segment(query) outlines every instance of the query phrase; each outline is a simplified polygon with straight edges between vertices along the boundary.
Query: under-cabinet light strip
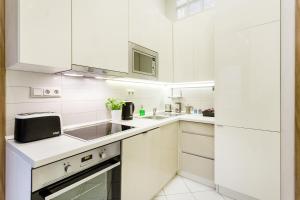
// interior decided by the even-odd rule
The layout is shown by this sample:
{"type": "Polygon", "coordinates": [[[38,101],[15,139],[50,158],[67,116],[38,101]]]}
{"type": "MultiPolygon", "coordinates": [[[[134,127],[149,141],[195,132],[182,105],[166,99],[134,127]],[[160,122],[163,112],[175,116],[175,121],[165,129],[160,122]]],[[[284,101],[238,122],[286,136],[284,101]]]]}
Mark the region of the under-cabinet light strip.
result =
{"type": "MultiPolygon", "coordinates": [[[[130,78],[126,78],[108,77],[97,76],[93,78],[100,80],[104,80],[110,83],[122,83],[137,84],[141,84],[148,85],[165,87],[172,88],[210,88],[215,86],[215,82],[213,81],[190,82],[174,83],[166,82],[162,82],[150,80],[146,80],[130,78]]],[[[66,76],[77,77],[84,77],[84,75],[77,73],[66,73],[68,72],[62,74],[66,76]]]]}

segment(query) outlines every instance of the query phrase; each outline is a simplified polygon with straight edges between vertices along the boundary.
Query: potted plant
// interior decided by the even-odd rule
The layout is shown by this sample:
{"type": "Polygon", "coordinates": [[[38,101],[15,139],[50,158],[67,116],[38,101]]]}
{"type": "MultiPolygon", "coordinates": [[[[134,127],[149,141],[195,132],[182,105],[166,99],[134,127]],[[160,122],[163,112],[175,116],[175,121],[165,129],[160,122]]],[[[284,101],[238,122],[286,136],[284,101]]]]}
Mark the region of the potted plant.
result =
{"type": "Polygon", "coordinates": [[[108,98],[106,102],[106,106],[110,111],[111,109],[111,118],[113,121],[120,120],[121,120],[122,112],[122,107],[125,103],[124,101],[118,100],[114,98],[108,98]]]}

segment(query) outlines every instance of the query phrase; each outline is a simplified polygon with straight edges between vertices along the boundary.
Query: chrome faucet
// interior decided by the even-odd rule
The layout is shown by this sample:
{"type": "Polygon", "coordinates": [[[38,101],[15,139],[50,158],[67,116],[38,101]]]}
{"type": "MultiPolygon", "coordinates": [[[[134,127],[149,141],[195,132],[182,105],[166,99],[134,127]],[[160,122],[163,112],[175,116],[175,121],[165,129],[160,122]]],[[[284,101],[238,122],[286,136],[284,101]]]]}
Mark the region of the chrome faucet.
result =
{"type": "Polygon", "coordinates": [[[156,116],[157,108],[153,108],[153,116],[156,116]]]}

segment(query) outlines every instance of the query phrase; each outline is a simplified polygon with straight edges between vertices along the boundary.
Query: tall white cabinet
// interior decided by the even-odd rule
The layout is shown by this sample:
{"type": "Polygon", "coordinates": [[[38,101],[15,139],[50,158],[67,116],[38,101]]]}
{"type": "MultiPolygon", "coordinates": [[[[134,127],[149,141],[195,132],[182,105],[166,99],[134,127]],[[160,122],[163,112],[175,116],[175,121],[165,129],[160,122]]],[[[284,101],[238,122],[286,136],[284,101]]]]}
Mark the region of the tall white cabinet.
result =
{"type": "Polygon", "coordinates": [[[6,65],[8,69],[28,71],[51,73],[67,70],[71,68],[71,0],[25,0],[10,0],[6,2],[6,39],[5,43],[6,49],[6,65]]]}
{"type": "Polygon", "coordinates": [[[173,26],[174,47],[174,81],[177,82],[208,81],[214,80],[214,24],[215,10],[210,10],[195,15],[179,21],[175,22],[173,26]]]}
{"type": "Polygon", "coordinates": [[[72,64],[92,67],[122,72],[128,72],[128,39],[129,35],[128,30],[128,0],[124,0],[120,1],[116,0],[111,0],[107,1],[103,0],[72,0],[72,64]]]}
{"type": "Polygon", "coordinates": [[[158,78],[160,81],[171,82],[173,81],[173,50],[172,27],[172,23],[165,15],[165,0],[129,0],[129,40],[132,42],[150,49],[159,53],[159,67],[158,78]]]}
{"type": "Polygon", "coordinates": [[[215,43],[215,75],[216,79],[215,102],[216,115],[215,150],[215,180],[221,192],[238,199],[249,198],[264,200],[280,200],[280,194],[280,0],[219,0],[216,12],[215,43]]]}

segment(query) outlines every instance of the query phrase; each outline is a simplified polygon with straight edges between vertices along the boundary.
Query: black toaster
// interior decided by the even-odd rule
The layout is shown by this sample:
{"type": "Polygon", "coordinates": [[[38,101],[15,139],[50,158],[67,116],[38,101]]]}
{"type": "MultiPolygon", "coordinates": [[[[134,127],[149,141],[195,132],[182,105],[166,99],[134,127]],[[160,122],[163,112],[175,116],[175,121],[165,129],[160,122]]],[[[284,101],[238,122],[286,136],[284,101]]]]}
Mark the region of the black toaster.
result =
{"type": "Polygon", "coordinates": [[[61,127],[61,118],[59,114],[50,112],[40,112],[38,113],[28,113],[20,114],[16,115],[15,120],[15,122],[14,139],[19,142],[24,143],[40,140],[53,137],[60,136],[62,132],[61,127]]]}

